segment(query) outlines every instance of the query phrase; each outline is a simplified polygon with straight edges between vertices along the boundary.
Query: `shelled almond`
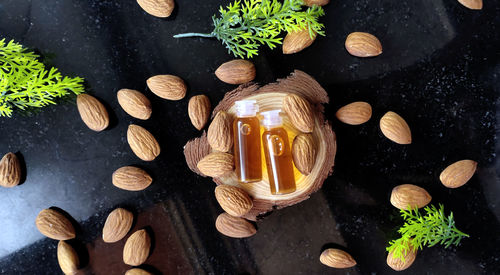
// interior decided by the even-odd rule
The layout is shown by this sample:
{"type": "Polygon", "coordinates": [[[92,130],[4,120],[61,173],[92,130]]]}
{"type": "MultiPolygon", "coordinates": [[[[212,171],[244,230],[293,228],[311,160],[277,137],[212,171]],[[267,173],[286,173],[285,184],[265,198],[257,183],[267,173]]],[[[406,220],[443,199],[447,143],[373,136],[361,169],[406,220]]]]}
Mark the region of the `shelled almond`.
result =
{"type": "Polygon", "coordinates": [[[138,91],[130,89],[122,89],[117,92],[117,97],[119,104],[125,112],[135,118],[146,120],[150,118],[152,111],[151,104],[149,100],[145,95],[138,91]]]}
{"type": "Polygon", "coordinates": [[[124,274],[127,275],[151,275],[153,274],[142,269],[136,268],[134,268],[129,270],[124,274]]]}
{"type": "Polygon", "coordinates": [[[283,54],[293,54],[299,52],[308,47],[314,42],[317,36],[316,34],[311,38],[308,28],[302,30],[293,32],[289,32],[284,38],[282,48],[283,54]]]}
{"type": "Polygon", "coordinates": [[[78,255],[72,246],[65,242],[66,241],[61,240],[58,244],[57,249],[57,257],[59,265],[64,274],[74,274],[78,271],[79,265],[79,259],[78,255]]]}
{"type": "Polygon", "coordinates": [[[16,186],[20,183],[21,177],[21,168],[19,160],[14,153],[8,152],[10,153],[5,154],[0,161],[0,186],[7,187],[12,187],[16,186]]]}
{"type": "Polygon", "coordinates": [[[77,107],[82,120],[91,130],[99,132],[107,128],[109,124],[109,116],[107,111],[103,104],[98,100],[94,97],[86,94],[81,94],[77,96],[77,107]]]}
{"type": "Polygon", "coordinates": [[[293,161],[296,167],[302,174],[306,175],[310,174],[314,166],[316,159],[316,149],[313,137],[311,134],[300,134],[295,137],[292,146],[292,153],[293,161]]]}
{"type": "Polygon", "coordinates": [[[231,149],[233,145],[232,126],[232,119],[230,115],[223,111],[217,113],[209,127],[207,133],[207,138],[208,142],[212,148],[217,151],[223,152],[227,152],[231,149]]]}
{"type": "Polygon", "coordinates": [[[382,46],[378,38],[371,34],[363,32],[353,32],[347,36],[345,43],[345,48],[351,55],[359,57],[371,57],[380,55],[382,52],[382,46]]]}
{"type": "Polygon", "coordinates": [[[193,97],[189,100],[188,109],[188,114],[192,124],[196,129],[200,130],[204,127],[208,120],[210,115],[211,107],[210,101],[206,95],[198,95],[193,97]]]}
{"type": "Polygon", "coordinates": [[[417,251],[415,250],[411,244],[409,244],[409,250],[406,251],[406,255],[404,257],[404,262],[402,259],[393,257],[393,252],[390,252],[387,257],[386,261],[389,267],[396,271],[401,271],[406,269],[412,265],[416,258],[417,251]]]}
{"type": "Polygon", "coordinates": [[[330,248],[323,251],[320,256],[320,262],[330,267],[337,268],[349,268],[354,266],[357,264],[350,254],[342,250],[333,248],[330,248]]]}
{"type": "Polygon", "coordinates": [[[219,177],[224,175],[234,170],[234,156],[231,154],[220,152],[214,152],[209,154],[203,158],[198,162],[197,167],[201,173],[207,176],[214,177],[219,177]]]}
{"type": "Polygon", "coordinates": [[[145,161],[151,161],[155,159],[160,153],[160,147],[158,143],[152,134],[148,131],[142,127],[137,125],[131,124],[128,129],[127,134],[127,140],[132,150],[136,155],[136,156],[145,161]]]}
{"type": "Polygon", "coordinates": [[[174,0],[137,0],[137,2],[144,11],[151,15],[162,18],[169,17],[171,14],[175,6],[175,4],[174,0]]]}
{"type": "Polygon", "coordinates": [[[102,237],[104,242],[109,243],[113,243],[118,241],[125,237],[131,228],[133,223],[133,218],[134,220],[133,214],[129,211],[125,209],[121,208],[117,208],[111,212],[108,216],[106,220],[103,228],[102,237]]]}
{"type": "Polygon", "coordinates": [[[219,66],[215,72],[216,77],[225,83],[232,84],[242,84],[251,81],[255,78],[256,74],[256,70],[254,64],[247,60],[240,59],[237,59],[226,62],[219,66]]]}
{"type": "Polygon", "coordinates": [[[440,180],[442,184],[449,188],[457,188],[462,186],[468,182],[471,179],[475,172],[477,167],[477,162],[470,160],[462,160],[454,163],[450,165],[445,169],[444,169],[440,175],[440,180]]]}
{"type": "Polygon", "coordinates": [[[310,6],[310,7],[314,5],[319,6],[323,6],[329,3],[331,1],[329,0],[305,0],[303,1],[305,5],[310,6]]]}
{"type": "Polygon", "coordinates": [[[401,144],[411,144],[412,140],[411,132],[409,127],[405,120],[400,116],[394,112],[388,111],[380,120],[380,128],[383,134],[389,139],[396,143],[401,144]]]}
{"type": "Polygon", "coordinates": [[[130,191],[140,191],[146,189],[152,182],[152,178],[147,172],[142,169],[136,167],[130,166],[125,166],[118,169],[113,173],[112,177],[112,181],[113,185],[119,188],[130,191]]]}
{"type": "Polygon", "coordinates": [[[410,184],[403,184],[397,186],[393,188],[390,199],[391,204],[396,207],[403,210],[414,209],[415,207],[420,208],[424,207],[430,202],[432,198],[428,192],[424,189],[418,186],[410,184]]]}
{"type": "Polygon", "coordinates": [[[481,0],[458,0],[459,3],[468,8],[474,10],[481,10],[483,6],[483,1],[481,0]]]}
{"type": "Polygon", "coordinates": [[[184,81],[179,77],[172,75],[155,75],[157,76],[150,77],[147,81],[147,85],[152,92],[158,96],[165,99],[172,100],[179,100],[185,97],[187,91],[187,87],[184,81]]]}
{"type": "Polygon", "coordinates": [[[47,237],[57,240],[66,240],[75,238],[75,230],[72,224],[69,219],[59,212],[53,209],[43,209],[38,215],[35,222],[37,228],[41,233],[47,237]]]}
{"type": "Polygon", "coordinates": [[[147,259],[149,255],[151,246],[151,240],[149,235],[145,229],[141,229],[133,233],[127,240],[124,247],[123,252],[123,259],[124,263],[133,266],[138,266],[144,263],[147,259]]]}
{"type": "Polygon", "coordinates": [[[358,125],[362,124],[366,122],[371,119],[372,113],[372,109],[370,104],[366,102],[354,102],[340,108],[336,113],[336,117],[342,122],[351,125],[358,125]]]}
{"type": "Polygon", "coordinates": [[[283,101],[283,109],[286,113],[295,128],[299,130],[304,133],[311,133],[314,128],[314,117],[311,105],[307,100],[298,95],[294,94],[288,94],[283,101]]]}
{"type": "Polygon", "coordinates": [[[222,213],[217,217],[216,222],[216,229],[221,233],[229,237],[236,238],[244,238],[249,237],[254,235],[257,231],[254,225],[248,221],[242,218],[232,216],[227,213],[222,213]]]}
{"type": "Polygon", "coordinates": [[[246,214],[251,210],[253,206],[253,202],[249,195],[248,195],[246,191],[238,187],[229,185],[220,185],[215,188],[215,196],[220,205],[224,211],[231,215],[236,217],[240,217],[246,214]]]}

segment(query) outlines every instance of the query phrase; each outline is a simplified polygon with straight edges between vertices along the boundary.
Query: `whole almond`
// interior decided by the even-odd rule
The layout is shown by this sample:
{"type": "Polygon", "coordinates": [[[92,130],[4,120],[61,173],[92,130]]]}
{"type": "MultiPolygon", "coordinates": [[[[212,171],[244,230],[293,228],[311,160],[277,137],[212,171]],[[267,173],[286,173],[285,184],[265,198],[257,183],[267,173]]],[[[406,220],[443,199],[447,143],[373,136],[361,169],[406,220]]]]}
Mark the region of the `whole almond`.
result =
{"type": "Polygon", "coordinates": [[[150,237],[146,231],[146,230],[142,229],[133,233],[127,240],[124,247],[123,252],[123,259],[124,263],[133,266],[138,266],[144,263],[147,259],[150,253],[151,241],[150,237]]]}
{"type": "Polygon", "coordinates": [[[204,127],[208,120],[210,115],[211,107],[210,101],[207,96],[203,95],[192,96],[189,101],[188,108],[188,114],[192,124],[196,129],[200,130],[204,127]]]}
{"type": "Polygon", "coordinates": [[[151,161],[155,159],[160,153],[160,147],[158,143],[152,134],[148,131],[142,127],[137,125],[131,124],[128,129],[127,134],[127,139],[130,146],[133,152],[141,159],[145,161],[151,161]]]}
{"type": "Polygon", "coordinates": [[[290,94],[285,97],[283,103],[283,108],[295,128],[299,130],[304,133],[311,133],[314,128],[314,120],[312,108],[309,102],[303,98],[294,94],[290,94]]]}
{"type": "Polygon", "coordinates": [[[227,152],[231,149],[233,145],[232,126],[232,121],[231,116],[227,113],[223,111],[219,111],[213,120],[208,129],[207,136],[208,142],[213,149],[222,152],[227,152]]]}
{"type": "Polygon", "coordinates": [[[430,202],[432,198],[426,190],[418,186],[410,184],[402,184],[404,185],[399,185],[393,188],[390,199],[391,204],[396,207],[403,210],[414,209],[415,207],[420,208],[424,207],[426,205],[430,202]]]}
{"type": "Polygon", "coordinates": [[[483,1],[481,0],[458,0],[459,3],[468,8],[474,10],[481,10],[483,6],[483,1]]]}
{"type": "Polygon", "coordinates": [[[169,17],[171,14],[175,6],[174,0],[137,0],[138,3],[144,11],[151,15],[162,18],[169,17]]]}
{"type": "Polygon", "coordinates": [[[345,48],[351,55],[359,57],[371,57],[380,55],[382,52],[382,46],[378,38],[371,34],[363,32],[354,32],[349,34],[345,42],[345,48]]]}
{"type": "Polygon", "coordinates": [[[467,183],[474,174],[476,170],[477,166],[477,162],[470,160],[462,160],[454,163],[450,165],[445,169],[444,169],[440,175],[440,180],[442,184],[449,188],[457,188],[467,183]]]}
{"type": "Polygon", "coordinates": [[[117,94],[117,98],[120,105],[124,111],[133,117],[139,119],[146,120],[150,118],[152,111],[151,104],[149,100],[145,95],[138,91],[129,89],[120,89],[117,94]]]}
{"type": "Polygon", "coordinates": [[[246,214],[251,210],[253,206],[253,202],[252,200],[245,190],[241,189],[241,188],[229,185],[220,185],[215,188],[215,196],[218,202],[224,211],[231,215],[236,217],[240,217],[246,214]]]}
{"type": "Polygon", "coordinates": [[[79,259],[78,255],[74,249],[74,248],[69,245],[69,244],[62,240],[58,242],[57,252],[57,256],[59,265],[64,274],[76,274],[78,270],[79,264],[79,259]]]}
{"type": "Polygon", "coordinates": [[[124,274],[127,275],[151,275],[153,274],[142,269],[136,268],[134,268],[129,270],[124,274]]]}
{"type": "Polygon", "coordinates": [[[103,130],[107,128],[109,124],[109,116],[107,111],[103,104],[98,100],[94,97],[86,94],[79,94],[77,97],[77,107],[81,117],[83,121],[90,129],[98,132],[103,130]]]}
{"type": "Polygon", "coordinates": [[[396,143],[401,144],[411,144],[412,140],[410,128],[406,122],[402,117],[395,113],[389,110],[380,120],[380,128],[383,134],[389,139],[396,143]]]}
{"type": "Polygon", "coordinates": [[[150,77],[147,81],[147,85],[152,92],[158,96],[165,99],[172,100],[179,100],[185,97],[187,90],[186,85],[182,79],[176,76],[172,75],[155,75],[157,76],[150,77]]]}
{"type": "Polygon", "coordinates": [[[315,33],[312,39],[310,35],[308,28],[302,30],[294,32],[289,32],[285,37],[283,41],[283,47],[282,45],[283,54],[293,54],[299,52],[308,47],[313,43],[316,38],[316,34],[315,33]]]}
{"type": "Polygon", "coordinates": [[[227,213],[222,213],[217,217],[215,225],[217,230],[221,233],[229,237],[236,238],[245,238],[254,235],[257,231],[254,225],[248,221],[242,218],[232,216],[227,213]]]}
{"type": "Polygon", "coordinates": [[[219,152],[214,152],[209,154],[203,158],[198,162],[197,166],[201,173],[207,176],[214,177],[219,177],[224,175],[234,170],[234,156],[231,154],[219,152]]]}
{"type": "Polygon", "coordinates": [[[306,175],[310,174],[314,166],[316,159],[316,149],[313,137],[311,134],[300,134],[295,137],[292,146],[292,155],[294,163],[296,167],[302,174],[306,175]]]}
{"type": "Polygon", "coordinates": [[[110,213],[107,218],[104,225],[102,235],[103,241],[107,243],[113,243],[118,241],[125,237],[131,228],[133,223],[133,218],[134,220],[133,214],[129,211],[125,209],[121,208],[117,208],[110,213]]]}
{"type": "Polygon", "coordinates": [[[390,252],[387,257],[387,263],[389,267],[396,271],[401,271],[406,269],[412,265],[415,260],[417,252],[417,250],[413,249],[413,245],[409,244],[410,249],[409,250],[408,249],[404,258],[404,263],[402,259],[393,257],[393,252],[390,252]]]}
{"type": "Polygon", "coordinates": [[[229,84],[242,84],[251,81],[255,78],[256,74],[256,70],[254,64],[249,61],[241,59],[237,59],[224,63],[218,67],[219,68],[215,71],[215,75],[222,81],[229,84]]]}
{"type": "Polygon", "coordinates": [[[152,178],[147,172],[142,169],[136,167],[130,166],[125,166],[118,169],[113,173],[112,177],[112,181],[113,185],[119,188],[130,191],[140,191],[146,189],[152,182],[152,178]]]}
{"type": "Polygon", "coordinates": [[[333,248],[330,248],[323,251],[320,256],[320,262],[330,267],[337,268],[349,268],[354,266],[357,264],[350,254],[342,250],[333,248]]]}
{"type": "Polygon", "coordinates": [[[12,187],[16,186],[20,183],[21,177],[21,168],[20,163],[17,157],[14,153],[8,152],[10,153],[5,154],[0,161],[0,186],[7,187],[12,187]]]}
{"type": "Polygon", "coordinates": [[[358,125],[362,124],[366,122],[371,118],[372,114],[372,109],[370,104],[366,102],[354,102],[340,108],[336,113],[336,117],[342,122],[351,125],[358,125]]]}
{"type": "Polygon", "coordinates": [[[311,7],[312,6],[314,5],[319,6],[323,6],[329,3],[331,1],[329,0],[303,0],[304,4],[311,7]]]}
{"type": "Polygon", "coordinates": [[[47,237],[57,240],[67,240],[75,238],[75,230],[71,222],[62,214],[55,210],[51,209],[43,209],[38,215],[35,222],[36,226],[41,233],[47,237]]]}

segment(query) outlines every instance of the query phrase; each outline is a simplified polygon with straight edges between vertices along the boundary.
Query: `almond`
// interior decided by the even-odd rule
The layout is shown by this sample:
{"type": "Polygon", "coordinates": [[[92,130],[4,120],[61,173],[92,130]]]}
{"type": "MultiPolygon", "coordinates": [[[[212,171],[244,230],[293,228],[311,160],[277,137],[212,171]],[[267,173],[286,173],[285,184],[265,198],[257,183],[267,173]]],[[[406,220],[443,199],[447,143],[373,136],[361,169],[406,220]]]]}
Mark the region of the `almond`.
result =
{"type": "Polygon", "coordinates": [[[222,213],[217,217],[215,225],[217,230],[221,233],[229,237],[236,238],[245,238],[254,235],[257,231],[254,225],[248,221],[242,218],[232,216],[227,213],[222,213]]]}
{"type": "Polygon", "coordinates": [[[223,111],[219,111],[213,120],[208,129],[207,136],[208,142],[212,148],[212,149],[223,152],[227,152],[231,149],[233,145],[232,124],[232,119],[230,115],[223,111]]]}
{"type": "Polygon", "coordinates": [[[75,230],[71,222],[62,214],[52,209],[43,209],[38,215],[35,222],[38,229],[41,233],[47,237],[57,240],[66,240],[75,238],[75,230]]]}
{"type": "Polygon", "coordinates": [[[391,194],[390,201],[392,205],[402,210],[414,209],[415,207],[420,208],[424,207],[426,205],[430,202],[432,198],[426,190],[418,186],[410,184],[405,184],[394,187],[391,194]]]}
{"type": "Polygon", "coordinates": [[[123,259],[124,263],[133,266],[138,266],[144,263],[147,259],[150,253],[151,241],[150,237],[145,229],[141,229],[132,234],[127,240],[124,247],[123,252],[123,259]]]}
{"type": "Polygon", "coordinates": [[[296,136],[293,142],[292,147],[292,154],[294,163],[296,167],[302,174],[306,175],[310,174],[314,166],[316,159],[316,150],[314,140],[312,134],[301,134],[296,136]]]}
{"type": "Polygon", "coordinates": [[[289,32],[285,37],[283,41],[283,47],[282,45],[283,54],[293,54],[299,52],[308,47],[313,43],[316,38],[316,34],[315,33],[312,39],[310,35],[308,28],[302,30],[294,32],[289,32]]]}
{"type": "Polygon", "coordinates": [[[294,94],[290,94],[285,97],[283,103],[283,108],[290,120],[294,126],[296,128],[302,132],[307,133],[311,133],[314,128],[314,121],[313,112],[311,106],[308,101],[301,97],[294,94]]]}
{"type": "Polygon", "coordinates": [[[197,167],[201,173],[207,176],[214,177],[219,177],[224,175],[234,170],[234,156],[231,154],[219,152],[214,152],[209,154],[203,158],[198,162],[197,167]]]}
{"type": "Polygon", "coordinates": [[[160,153],[160,147],[158,143],[152,134],[148,131],[142,127],[137,125],[131,124],[128,129],[127,134],[127,139],[130,146],[133,152],[141,159],[145,161],[151,161],[155,159],[160,153]]]}
{"type": "Polygon", "coordinates": [[[138,119],[146,120],[150,118],[152,111],[151,104],[149,100],[145,95],[138,91],[129,89],[120,89],[117,94],[117,98],[120,105],[125,112],[131,116],[138,119]]]}
{"type": "Polygon", "coordinates": [[[383,134],[389,139],[396,143],[401,144],[411,144],[412,140],[410,128],[406,122],[402,117],[395,113],[389,110],[380,120],[380,128],[383,134]]]}
{"type": "Polygon", "coordinates": [[[406,252],[406,254],[404,258],[404,263],[402,259],[393,257],[393,252],[390,252],[387,257],[387,263],[389,267],[396,271],[401,271],[406,269],[412,265],[415,260],[417,252],[410,243],[409,245],[410,249],[406,252]]]}
{"type": "Polygon", "coordinates": [[[330,267],[337,268],[349,268],[354,266],[357,264],[350,254],[342,250],[333,248],[330,248],[323,251],[320,256],[320,262],[330,267]]]}
{"type": "Polygon", "coordinates": [[[7,187],[12,187],[16,186],[20,183],[21,177],[21,168],[20,163],[17,157],[14,153],[10,152],[3,156],[3,157],[0,161],[0,186],[7,187]]]}
{"type": "Polygon", "coordinates": [[[107,243],[113,243],[118,241],[125,237],[131,228],[133,223],[133,218],[134,220],[133,214],[129,211],[125,209],[121,208],[117,208],[110,213],[107,218],[104,225],[102,235],[103,241],[107,243]]]}
{"type": "Polygon", "coordinates": [[[200,130],[204,127],[208,120],[210,115],[211,106],[210,101],[207,96],[203,95],[192,96],[189,101],[188,108],[188,114],[192,124],[196,129],[200,130]]]}
{"type": "Polygon", "coordinates": [[[468,8],[474,10],[481,10],[483,6],[483,1],[481,0],[458,0],[459,3],[468,8]]]}
{"type": "Polygon", "coordinates": [[[371,34],[363,32],[354,32],[349,34],[345,42],[345,47],[350,54],[354,56],[361,57],[371,57],[380,55],[382,52],[382,46],[378,38],[371,34]]]}
{"type": "Polygon", "coordinates": [[[444,169],[440,175],[440,180],[442,184],[449,188],[457,188],[467,183],[474,174],[476,170],[477,166],[477,162],[470,160],[462,160],[454,163],[450,165],[445,169],[444,169]]]}
{"type": "Polygon", "coordinates": [[[72,247],[67,243],[65,241],[61,240],[58,244],[57,251],[57,256],[59,265],[64,274],[76,274],[78,270],[79,262],[78,254],[76,252],[73,247],[72,247]]]}
{"type": "Polygon", "coordinates": [[[372,109],[370,104],[366,102],[354,102],[340,108],[336,113],[336,117],[342,122],[351,125],[358,125],[362,124],[366,122],[371,119],[372,113],[372,109]]]}
{"type": "Polygon", "coordinates": [[[171,14],[175,6],[174,0],[137,0],[137,1],[141,8],[149,14],[158,17],[162,18],[169,17],[171,14]]]}
{"type": "Polygon", "coordinates": [[[152,179],[150,175],[145,171],[139,168],[131,166],[125,166],[118,169],[113,173],[112,177],[112,181],[113,185],[119,188],[130,191],[140,191],[145,189],[152,183],[152,179]]]}
{"type": "Polygon", "coordinates": [[[186,85],[182,79],[176,76],[172,75],[155,75],[157,76],[150,77],[147,81],[147,85],[152,92],[158,96],[165,99],[172,100],[179,100],[185,97],[187,90],[186,85]]]}
{"type": "Polygon", "coordinates": [[[127,275],[151,275],[153,274],[142,269],[136,268],[134,268],[129,270],[124,274],[127,275]]]}
{"type": "Polygon", "coordinates": [[[312,6],[314,5],[319,6],[323,6],[329,3],[331,1],[329,0],[303,0],[304,4],[311,7],[312,6]]]}
{"type": "Polygon", "coordinates": [[[253,206],[253,201],[244,189],[229,185],[220,185],[215,188],[215,196],[218,202],[224,211],[233,216],[240,217],[246,214],[251,210],[253,206]]]}
{"type": "Polygon", "coordinates": [[[77,97],[77,107],[80,114],[81,118],[86,125],[92,130],[99,132],[107,128],[109,124],[109,116],[107,111],[103,104],[98,100],[94,97],[86,94],[79,94],[77,97]]]}
{"type": "Polygon", "coordinates": [[[219,68],[215,71],[215,75],[222,81],[229,84],[242,84],[251,81],[255,78],[256,74],[256,70],[254,64],[249,61],[240,59],[237,59],[224,63],[218,67],[219,68]]]}

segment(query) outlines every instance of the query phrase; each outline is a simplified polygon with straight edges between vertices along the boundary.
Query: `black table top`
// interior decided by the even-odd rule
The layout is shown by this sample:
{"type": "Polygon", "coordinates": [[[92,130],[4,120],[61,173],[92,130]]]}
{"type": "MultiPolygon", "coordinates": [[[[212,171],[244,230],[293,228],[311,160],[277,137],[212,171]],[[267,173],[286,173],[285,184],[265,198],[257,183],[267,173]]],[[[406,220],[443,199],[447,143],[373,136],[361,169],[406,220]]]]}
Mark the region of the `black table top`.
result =
{"type": "Polygon", "coordinates": [[[388,201],[393,186],[405,183],[416,184],[428,190],[434,204],[443,203],[446,211],[453,211],[458,228],[471,235],[458,247],[431,247],[419,252],[415,263],[405,272],[409,274],[500,274],[500,196],[497,131],[499,82],[500,6],[498,2],[485,0],[481,12],[467,9],[454,0],[391,1],[385,0],[332,1],[325,9],[326,37],[319,37],[311,47],[295,55],[283,55],[280,50],[263,50],[254,60],[258,82],[267,83],[286,76],[296,68],[314,76],[328,92],[332,103],[326,106],[326,117],[331,121],[339,142],[334,174],[325,181],[323,188],[304,202],[273,213],[257,224],[259,233],[248,239],[232,239],[219,234],[214,227],[215,218],[222,212],[213,195],[214,183],[191,172],[185,163],[182,151],[184,143],[200,134],[190,123],[187,112],[188,97],[202,93],[207,94],[214,105],[234,86],[222,83],[213,74],[218,65],[232,58],[217,40],[190,39],[176,40],[171,35],[187,31],[210,32],[212,16],[225,1],[178,1],[174,14],[169,19],[159,19],[147,14],[133,0],[47,1],[1,0],[0,5],[0,34],[39,51],[65,74],[84,77],[89,87],[86,91],[104,101],[111,115],[111,126],[99,134],[88,129],[81,120],[75,104],[62,104],[45,108],[37,115],[0,119],[0,153],[18,152],[26,166],[27,176],[23,184],[12,189],[0,188],[0,274],[53,274],[60,272],[56,255],[57,241],[46,238],[37,231],[34,221],[39,211],[52,206],[64,209],[78,222],[77,237],[71,244],[77,246],[86,274],[121,274],[129,268],[122,262],[122,248],[125,240],[112,244],[102,243],[101,232],[107,214],[117,206],[127,207],[137,215],[134,230],[148,225],[154,235],[154,247],[145,267],[160,274],[346,274],[384,274],[393,272],[385,263],[385,247],[401,223],[398,211],[388,201]],[[126,129],[131,122],[150,129],[162,146],[162,154],[153,162],[141,162],[131,151],[126,140],[126,129]],[[188,96],[180,101],[162,100],[146,88],[146,78],[157,74],[177,74],[189,84],[188,96]],[[121,87],[144,91],[152,102],[154,115],[147,121],[137,121],[123,112],[116,99],[116,93],[121,87]],[[111,172],[124,165],[137,165],[146,169],[155,180],[145,191],[131,192],[118,189],[111,184],[111,172]],[[384,138],[378,127],[378,119],[389,109],[401,114],[411,127],[414,141],[410,146],[398,145],[384,138]],[[362,59],[349,55],[344,48],[345,37],[354,30],[375,34],[382,42],[384,53],[376,58],[362,59]],[[459,189],[448,189],[439,182],[439,174],[449,163],[468,158],[478,161],[478,170],[469,183],[459,189]],[[373,107],[373,119],[360,126],[347,126],[334,118],[337,108],[354,101],[368,101],[373,107]],[[344,270],[328,268],[319,262],[319,253],[328,243],[345,247],[357,261],[357,267],[344,270]]]}

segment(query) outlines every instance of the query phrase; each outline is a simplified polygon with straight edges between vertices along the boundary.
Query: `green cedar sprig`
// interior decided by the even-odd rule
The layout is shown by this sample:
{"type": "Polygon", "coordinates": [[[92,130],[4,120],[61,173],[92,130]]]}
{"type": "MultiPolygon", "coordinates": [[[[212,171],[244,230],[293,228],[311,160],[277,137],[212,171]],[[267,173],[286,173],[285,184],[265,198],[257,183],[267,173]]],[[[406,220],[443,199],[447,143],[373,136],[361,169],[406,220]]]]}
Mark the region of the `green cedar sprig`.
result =
{"type": "Polygon", "coordinates": [[[0,42],[0,117],[11,117],[15,109],[25,110],[29,108],[38,108],[46,106],[50,104],[56,104],[55,99],[63,97],[70,93],[79,94],[84,92],[83,79],[78,77],[72,78],[62,76],[56,68],[47,69],[43,63],[38,60],[39,56],[21,45],[11,40],[7,44],[3,38],[0,42]]]}
{"type": "Polygon", "coordinates": [[[398,231],[401,235],[401,238],[389,242],[389,246],[385,249],[389,252],[393,252],[393,258],[399,258],[404,262],[406,256],[410,249],[410,243],[414,251],[421,249],[425,246],[431,247],[437,244],[448,246],[453,245],[458,245],[463,237],[470,237],[456,228],[452,211],[447,217],[444,213],[444,206],[439,203],[439,210],[433,205],[424,207],[425,215],[422,215],[417,208],[410,210],[402,210],[400,211],[405,223],[398,231]]]}
{"type": "Polygon", "coordinates": [[[304,4],[302,0],[285,0],[281,2],[277,0],[245,0],[242,2],[238,0],[233,3],[228,5],[226,9],[219,7],[220,16],[212,16],[214,30],[210,33],[188,33],[175,35],[174,38],[195,37],[217,38],[234,56],[242,58],[251,58],[258,54],[258,48],[262,45],[266,45],[271,49],[282,43],[282,37],[278,37],[283,31],[288,32],[298,31],[308,29],[310,37],[313,38],[317,35],[325,36],[324,25],[318,22],[318,18],[324,15],[324,10],[318,6],[309,7],[305,10],[301,9],[304,4]]]}

